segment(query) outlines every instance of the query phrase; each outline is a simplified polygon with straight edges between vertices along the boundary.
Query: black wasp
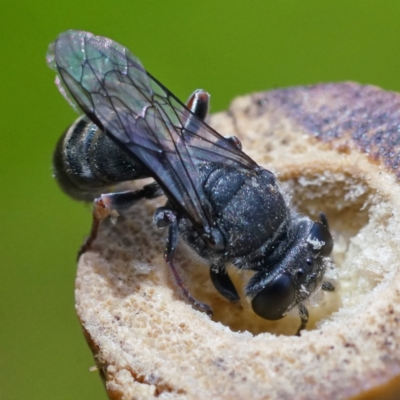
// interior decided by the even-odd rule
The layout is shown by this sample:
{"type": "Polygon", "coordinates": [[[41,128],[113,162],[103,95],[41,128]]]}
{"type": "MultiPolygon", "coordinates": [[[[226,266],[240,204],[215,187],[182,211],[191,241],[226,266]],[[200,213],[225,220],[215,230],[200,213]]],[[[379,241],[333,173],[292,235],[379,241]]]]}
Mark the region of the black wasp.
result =
{"type": "Polygon", "coordinates": [[[123,210],[141,199],[149,199],[164,195],[168,198],[166,206],[155,210],[154,219],[156,226],[168,228],[165,259],[180,289],[193,306],[210,313],[210,307],[194,299],[184,286],[173,262],[179,235],[210,267],[211,279],[219,293],[231,302],[239,301],[239,296],[225,268],[228,262],[240,269],[255,271],[245,290],[255,313],[264,319],[275,320],[282,318],[294,307],[298,305],[301,323],[298,333],[307,326],[308,312],[304,303],[321,284],[323,290],[334,290],[332,285],[322,281],[333,245],[326,217],[322,214],[319,222],[314,222],[290,208],[281,192],[274,174],[258,165],[242,151],[240,141],[234,137],[224,138],[204,122],[208,111],[209,95],[201,90],[194,91],[186,106],[144,69],[140,61],[124,47],[109,39],[80,31],[66,31],[51,44],[47,59],[49,64],[58,74],[56,82],[61,92],[80,107],[86,115],[79,118],[59,141],[54,157],[55,174],[61,186],[69,195],[80,200],[94,200],[94,220],[91,235],[83,250],[89,248],[96,235],[99,223],[112,210],[123,210]],[[104,194],[116,183],[152,176],[155,182],[145,186],[141,190],[104,194]]]}

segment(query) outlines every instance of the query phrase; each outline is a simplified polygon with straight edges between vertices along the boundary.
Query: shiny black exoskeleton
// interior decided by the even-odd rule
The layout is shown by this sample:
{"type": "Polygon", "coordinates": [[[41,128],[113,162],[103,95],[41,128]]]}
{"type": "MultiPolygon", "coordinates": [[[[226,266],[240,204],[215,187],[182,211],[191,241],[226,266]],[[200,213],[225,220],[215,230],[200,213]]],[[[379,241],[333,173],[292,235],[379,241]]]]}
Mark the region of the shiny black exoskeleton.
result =
{"type": "Polygon", "coordinates": [[[69,31],[60,35],[50,48],[48,63],[58,74],[57,83],[62,93],[68,92],[69,96],[87,115],[78,119],[58,142],[54,157],[54,173],[59,183],[66,193],[79,200],[94,200],[94,217],[91,235],[81,251],[87,250],[96,236],[99,223],[112,210],[120,211],[145,198],[150,199],[166,194],[168,203],[155,211],[154,219],[157,226],[168,228],[165,259],[185,297],[197,308],[210,313],[209,307],[193,298],[184,285],[175,267],[174,256],[179,236],[210,265],[211,279],[219,293],[232,302],[239,301],[239,296],[226,271],[226,263],[233,263],[237,268],[256,271],[245,288],[256,315],[269,320],[278,320],[298,305],[301,321],[298,333],[307,325],[308,313],[304,303],[320,285],[325,290],[333,290],[333,286],[322,280],[333,245],[326,218],[322,213],[320,221],[314,222],[289,207],[273,173],[259,166],[241,150],[241,144],[236,137],[223,138],[203,121],[208,113],[209,95],[201,90],[195,91],[185,106],[159,82],[144,70],[139,60],[123,47],[111,40],[80,31],[69,31]],[[156,181],[137,191],[107,193],[115,183],[138,179],[151,176],[156,181]]]}

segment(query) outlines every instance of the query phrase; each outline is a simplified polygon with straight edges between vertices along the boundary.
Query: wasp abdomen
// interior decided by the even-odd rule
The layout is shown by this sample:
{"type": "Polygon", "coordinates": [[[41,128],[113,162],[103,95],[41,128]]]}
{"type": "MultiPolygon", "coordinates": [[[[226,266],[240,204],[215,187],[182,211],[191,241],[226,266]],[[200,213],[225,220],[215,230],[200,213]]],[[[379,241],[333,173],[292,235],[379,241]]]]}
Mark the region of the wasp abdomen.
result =
{"type": "Polygon", "coordinates": [[[106,134],[85,116],[82,116],[70,127],[60,139],[56,147],[53,158],[53,172],[61,188],[69,195],[78,200],[89,201],[110,190],[113,185],[121,182],[143,178],[149,176],[144,167],[140,165],[106,134]]]}

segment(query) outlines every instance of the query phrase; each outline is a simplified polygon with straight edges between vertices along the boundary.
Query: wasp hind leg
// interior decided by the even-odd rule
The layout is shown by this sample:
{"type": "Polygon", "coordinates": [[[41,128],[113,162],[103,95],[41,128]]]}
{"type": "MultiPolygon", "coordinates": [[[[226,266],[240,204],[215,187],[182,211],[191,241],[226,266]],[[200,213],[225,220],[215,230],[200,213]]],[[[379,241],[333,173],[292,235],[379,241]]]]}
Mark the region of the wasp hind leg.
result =
{"type": "Polygon", "coordinates": [[[174,261],[178,240],[178,220],[175,212],[167,208],[162,207],[162,208],[157,209],[154,215],[154,220],[157,227],[161,228],[168,227],[168,231],[165,250],[164,253],[164,258],[172,273],[176,284],[181,291],[184,297],[192,306],[194,308],[200,311],[204,312],[210,316],[213,314],[211,307],[204,303],[199,301],[193,297],[183,282],[175,265],[174,261]]]}
{"type": "Polygon", "coordinates": [[[97,237],[99,228],[102,221],[108,217],[113,215],[117,216],[119,211],[125,211],[141,199],[153,199],[162,195],[163,193],[161,189],[157,183],[153,183],[143,187],[142,189],[134,191],[128,191],[103,194],[94,200],[93,204],[91,232],[81,247],[78,253],[78,259],[84,253],[91,249],[92,246],[97,237]]]}

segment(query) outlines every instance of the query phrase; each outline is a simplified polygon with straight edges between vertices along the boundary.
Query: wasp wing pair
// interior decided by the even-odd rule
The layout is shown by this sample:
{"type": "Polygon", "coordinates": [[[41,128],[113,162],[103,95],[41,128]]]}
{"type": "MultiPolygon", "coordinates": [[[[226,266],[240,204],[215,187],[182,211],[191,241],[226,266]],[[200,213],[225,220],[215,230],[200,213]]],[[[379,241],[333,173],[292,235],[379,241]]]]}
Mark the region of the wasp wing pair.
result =
{"type": "Polygon", "coordinates": [[[213,224],[213,213],[198,177],[198,162],[213,162],[255,172],[259,168],[255,162],[230,141],[224,138],[195,115],[157,80],[147,73],[138,59],[123,46],[109,39],[86,32],[72,30],[61,34],[51,45],[47,58],[48,63],[58,74],[57,84],[60,90],[70,101],[75,102],[94,123],[107,132],[129,152],[137,160],[148,169],[169,198],[183,213],[189,217],[194,226],[206,235],[210,232],[210,228],[213,224]]]}

